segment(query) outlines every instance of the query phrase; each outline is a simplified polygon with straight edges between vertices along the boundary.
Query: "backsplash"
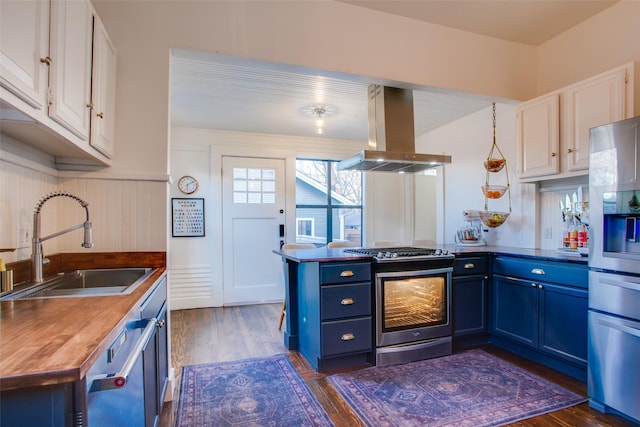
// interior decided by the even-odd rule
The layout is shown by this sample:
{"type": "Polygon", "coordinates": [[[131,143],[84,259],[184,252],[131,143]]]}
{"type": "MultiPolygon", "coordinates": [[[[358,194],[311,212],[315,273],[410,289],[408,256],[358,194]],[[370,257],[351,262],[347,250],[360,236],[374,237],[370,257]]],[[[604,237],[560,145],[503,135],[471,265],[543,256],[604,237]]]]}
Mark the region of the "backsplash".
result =
{"type": "MultiPolygon", "coordinates": [[[[44,253],[92,251],[97,252],[124,251],[166,251],[168,183],[159,181],[70,178],[58,177],[48,173],[0,160],[0,202],[3,207],[0,212],[0,248],[17,248],[14,252],[1,253],[1,257],[9,263],[30,258],[34,208],[42,197],[54,191],[65,191],[84,199],[89,205],[90,219],[93,224],[93,249],[81,248],[83,237],[81,229],[43,242],[44,253]],[[20,248],[18,235],[20,231],[29,235],[21,240],[30,242],[20,248]]],[[[84,221],[85,212],[75,203],[62,197],[48,202],[41,211],[42,233],[48,235],[84,221]]]]}
{"type": "MultiPolygon", "coordinates": [[[[561,247],[565,231],[565,225],[561,211],[561,204],[566,207],[566,195],[571,199],[573,192],[577,193],[579,185],[582,187],[583,195],[583,202],[588,202],[589,199],[588,194],[589,190],[588,183],[588,179],[586,176],[581,179],[568,184],[550,187],[544,187],[540,189],[540,211],[539,244],[541,249],[556,249],[561,247]]],[[[583,221],[588,223],[587,215],[584,215],[583,221]]]]}

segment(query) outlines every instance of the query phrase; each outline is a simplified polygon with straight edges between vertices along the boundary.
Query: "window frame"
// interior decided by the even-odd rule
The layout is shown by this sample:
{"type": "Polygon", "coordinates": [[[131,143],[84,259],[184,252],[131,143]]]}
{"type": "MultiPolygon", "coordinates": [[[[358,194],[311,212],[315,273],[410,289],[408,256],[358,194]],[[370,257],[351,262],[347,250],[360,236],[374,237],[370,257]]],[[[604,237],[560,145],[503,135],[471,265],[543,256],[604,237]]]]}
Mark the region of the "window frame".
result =
{"type": "MultiPolygon", "coordinates": [[[[363,172],[359,170],[362,190],[360,200],[360,204],[332,204],[332,179],[331,168],[333,164],[339,163],[339,160],[306,158],[296,158],[296,161],[303,161],[324,162],[328,163],[327,173],[328,173],[327,179],[326,204],[298,204],[296,201],[296,239],[298,236],[297,231],[297,213],[298,209],[325,209],[327,221],[326,240],[325,245],[333,240],[333,221],[334,217],[333,212],[338,209],[360,209],[360,240],[359,245],[362,245],[363,233],[364,205],[363,201],[364,195],[364,181],[363,172]]],[[[296,175],[297,173],[297,164],[296,166],[296,175]]]]}

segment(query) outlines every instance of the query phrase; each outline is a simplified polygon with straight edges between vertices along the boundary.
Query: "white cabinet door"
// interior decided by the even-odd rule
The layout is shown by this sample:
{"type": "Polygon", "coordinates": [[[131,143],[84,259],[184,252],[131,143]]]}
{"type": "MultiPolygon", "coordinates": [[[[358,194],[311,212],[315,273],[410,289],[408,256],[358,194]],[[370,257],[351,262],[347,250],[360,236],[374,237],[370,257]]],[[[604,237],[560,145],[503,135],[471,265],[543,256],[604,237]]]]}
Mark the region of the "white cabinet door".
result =
{"type": "Polygon", "coordinates": [[[91,68],[93,11],[90,3],[86,0],[51,0],[51,15],[50,56],[52,60],[50,68],[50,82],[51,98],[49,108],[49,116],[84,141],[88,141],[90,116],[89,106],[91,99],[91,68]]]}
{"type": "Polygon", "coordinates": [[[564,107],[563,124],[564,133],[563,138],[565,145],[563,152],[566,162],[566,171],[588,170],[589,146],[589,129],[595,127],[617,121],[625,118],[626,93],[626,83],[627,73],[626,69],[617,69],[612,72],[590,79],[566,89],[563,98],[564,107]]]}
{"type": "Polygon", "coordinates": [[[559,113],[559,94],[555,93],[528,101],[519,105],[517,111],[517,136],[519,164],[519,178],[526,178],[556,174],[559,172],[559,162],[558,157],[560,132],[559,113]]]}
{"type": "Polygon", "coordinates": [[[115,115],[116,80],[116,63],[117,59],[116,52],[100,19],[95,15],[94,22],[92,91],[90,134],[90,145],[109,158],[113,158],[114,145],[115,115]]]}
{"type": "Polygon", "coordinates": [[[46,104],[46,97],[48,69],[45,60],[48,55],[49,27],[49,1],[0,1],[0,85],[20,98],[34,108],[43,109],[46,104]]]}

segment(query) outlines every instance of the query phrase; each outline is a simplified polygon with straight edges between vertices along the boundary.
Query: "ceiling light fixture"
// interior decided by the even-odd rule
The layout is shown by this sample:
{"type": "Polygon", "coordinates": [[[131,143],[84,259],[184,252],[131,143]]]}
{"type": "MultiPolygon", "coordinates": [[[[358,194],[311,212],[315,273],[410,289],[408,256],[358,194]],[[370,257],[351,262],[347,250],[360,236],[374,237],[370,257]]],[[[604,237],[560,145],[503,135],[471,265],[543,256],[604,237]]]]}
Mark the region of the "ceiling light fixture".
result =
{"type": "Polygon", "coordinates": [[[316,129],[316,133],[319,134],[323,134],[324,121],[324,117],[326,113],[326,109],[325,107],[317,106],[313,111],[313,116],[315,119],[316,129]]]}

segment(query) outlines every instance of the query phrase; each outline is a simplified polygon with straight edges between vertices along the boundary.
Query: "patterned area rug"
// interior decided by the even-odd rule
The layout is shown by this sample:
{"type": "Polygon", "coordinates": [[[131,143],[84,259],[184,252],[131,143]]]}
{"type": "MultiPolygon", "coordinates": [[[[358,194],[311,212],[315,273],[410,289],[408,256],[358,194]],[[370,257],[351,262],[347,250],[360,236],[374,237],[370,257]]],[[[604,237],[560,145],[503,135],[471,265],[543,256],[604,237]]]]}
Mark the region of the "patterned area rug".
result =
{"type": "Polygon", "coordinates": [[[587,399],[480,350],[471,350],[466,352],[444,357],[399,365],[369,368],[349,373],[330,376],[328,380],[367,426],[457,426],[498,426],[582,403],[587,399]]]}
{"type": "Polygon", "coordinates": [[[233,426],[333,426],[332,422],[306,385],[285,354],[270,357],[209,364],[186,366],[182,368],[178,406],[176,418],[176,427],[233,426]]]}

